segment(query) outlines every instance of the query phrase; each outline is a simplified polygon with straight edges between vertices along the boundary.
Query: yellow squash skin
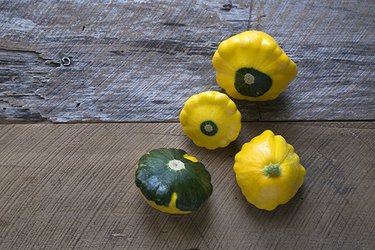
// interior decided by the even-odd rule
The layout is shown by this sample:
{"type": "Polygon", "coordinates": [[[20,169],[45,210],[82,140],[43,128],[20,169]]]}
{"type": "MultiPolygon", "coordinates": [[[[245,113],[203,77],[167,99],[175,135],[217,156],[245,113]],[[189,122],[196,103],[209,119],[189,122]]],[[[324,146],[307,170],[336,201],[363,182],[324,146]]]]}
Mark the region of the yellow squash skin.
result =
{"type": "Polygon", "coordinates": [[[149,200],[143,195],[142,195],[146,202],[152,207],[162,212],[170,214],[188,214],[192,212],[193,211],[185,211],[181,210],[176,207],[177,195],[177,194],[178,193],[174,192],[171,197],[171,201],[168,207],[164,206],[158,205],[153,201],[149,200]]]}
{"type": "Polygon", "coordinates": [[[191,96],[185,103],[179,117],[183,130],[190,139],[198,146],[204,147],[211,150],[220,147],[226,147],[229,143],[233,141],[238,137],[241,127],[241,115],[233,101],[225,94],[215,91],[206,91],[201,93],[191,96]]]}
{"type": "Polygon", "coordinates": [[[281,204],[287,203],[296,193],[303,183],[305,174],[305,168],[300,164],[299,157],[294,151],[294,147],[287,143],[283,137],[279,135],[274,135],[273,131],[267,130],[260,135],[254,138],[249,142],[244,144],[240,152],[236,154],[235,159],[234,170],[237,182],[248,202],[254,205],[258,208],[271,211],[281,204]]]}
{"type": "Polygon", "coordinates": [[[263,101],[275,99],[286,89],[289,82],[293,80],[297,74],[297,66],[285,53],[271,36],[263,32],[252,30],[235,35],[221,42],[213,56],[212,63],[216,71],[216,82],[226,91],[228,95],[234,98],[252,101],[263,101]],[[253,73],[253,71],[258,71],[259,75],[253,73]],[[252,71],[246,71],[251,69],[252,71]]]}

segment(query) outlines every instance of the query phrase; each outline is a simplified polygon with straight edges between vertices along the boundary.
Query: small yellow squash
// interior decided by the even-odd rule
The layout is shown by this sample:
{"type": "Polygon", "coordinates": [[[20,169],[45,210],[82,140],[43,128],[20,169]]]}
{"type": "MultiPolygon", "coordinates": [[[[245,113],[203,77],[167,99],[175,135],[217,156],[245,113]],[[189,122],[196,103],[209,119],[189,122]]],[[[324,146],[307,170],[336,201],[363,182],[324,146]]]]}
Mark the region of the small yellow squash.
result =
{"type": "Polygon", "coordinates": [[[294,147],[288,144],[282,136],[276,135],[270,130],[266,130],[260,135],[254,138],[249,142],[244,144],[240,152],[236,154],[235,159],[234,170],[237,182],[248,202],[261,209],[270,210],[275,209],[278,205],[287,203],[296,193],[303,183],[305,174],[305,169],[300,163],[298,155],[294,151],[294,147]]]}
{"type": "Polygon", "coordinates": [[[241,127],[241,115],[233,101],[225,94],[215,91],[207,91],[191,96],[185,103],[179,117],[183,130],[190,139],[198,146],[204,147],[208,149],[215,149],[219,147],[226,147],[229,143],[233,141],[238,137],[241,127]]]}
{"type": "Polygon", "coordinates": [[[271,36],[263,32],[252,30],[235,35],[221,42],[213,57],[212,62],[216,72],[216,82],[226,91],[228,95],[234,98],[252,101],[263,101],[275,99],[286,89],[289,82],[293,80],[297,73],[297,66],[285,53],[271,36]]]}

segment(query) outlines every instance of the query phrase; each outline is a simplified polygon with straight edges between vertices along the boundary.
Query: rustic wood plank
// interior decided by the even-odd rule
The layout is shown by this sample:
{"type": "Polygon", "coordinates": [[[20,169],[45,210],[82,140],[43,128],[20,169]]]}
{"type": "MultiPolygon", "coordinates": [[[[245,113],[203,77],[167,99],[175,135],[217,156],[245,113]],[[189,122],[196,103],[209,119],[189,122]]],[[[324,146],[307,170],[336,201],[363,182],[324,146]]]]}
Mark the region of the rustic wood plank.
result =
{"type": "MultiPolygon", "coordinates": [[[[220,40],[232,33],[232,27],[228,24],[220,25],[221,21],[218,13],[222,5],[216,5],[217,10],[211,11],[209,6],[204,3],[194,4],[189,1],[165,2],[117,2],[94,4],[90,1],[78,1],[67,4],[61,4],[57,1],[49,1],[45,3],[37,3],[33,1],[15,2],[7,1],[1,9],[5,14],[3,20],[6,24],[2,30],[0,44],[11,59],[13,46],[29,49],[30,42],[43,59],[51,59],[55,64],[59,64],[62,57],[69,57],[72,64],[68,67],[60,67],[50,70],[48,84],[34,88],[31,93],[36,92],[45,99],[38,102],[34,100],[21,100],[15,96],[3,98],[8,103],[15,106],[25,106],[49,120],[58,122],[73,121],[155,121],[176,120],[183,102],[192,94],[207,88],[212,89],[219,89],[215,83],[207,80],[213,76],[213,70],[210,64],[211,55],[220,40]]],[[[256,104],[250,104],[244,110],[245,117],[252,120],[258,118],[256,104]]],[[[246,5],[230,14],[225,11],[222,15],[232,17],[234,13],[240,14],[247,13],[246,5]]],[[[238,27],[241,22],[234,21],[234,27],[238,27]]],[[[31,68],[28,64],[24,64],[25,69],[31,68]]],[[[12,87],[17,93],[22,91],[12,87]]],[[[11,60],[7,65],[15,64],[11,60]]]]}
{"type": "Polygon", "coordinates": [[[264,121],[285,120],[299,120],[303,119],[314,120],[358,119],[366,120],[375,118],[375,90],[373,89],[375,73],[375,15],[375,1],[369,1],[311,1],[302,1],[294,2],[281,8],[269,0],[264,5],[262,1],[257,1],[257,17],[262,20],[257,24],[259,28],[271,31],[272,35],[279,39],[282,45],[295,61],[299,67],[299,72],[297,78],[284,95],[274,101],[257,104],[261,115],[260,119],[264,121]]]}
{"type": "Polygon", "coordinates": [[[38,124],[0,125],[0,220],[0,249],[7,249],[87,249],[266,249],[270,248],[293,249],[373,249],[375,245],[373,234],[375,227],[374,207],[375,203],[375,173],[374,168],[375,122],[340,123],[336,122],[244,123],[240,138],[226,149],[210,151],[196,147],[184,136],[178,123],[126,124],[38,124]],[[307,170],[306,180],[302,188],[290,202],[273,212],[260,211],[246,202],[236,185],[232,168],[234,156],[242,144],[266,129],[272,129],[275,133],[282,134],[295,148],[307,170]],[[196,213],[184,216],[170,216],[152,209],[142,200],[134,183],[134,167],[139,157],[149,150],[157,147],[176,147],[185,149],[205,163],[212,176],[214,191],[207,203],[196,213]]]}
{"type": "Polygon", "coordinates": [[[222,2],[204,0],[190,1],[106,1],[99,3],[83,0],[63,3],[56,1],[7,0],[0,3],[0,54],[0,119],[22,119],[30,121],[47,120],[55,122],[90,121],[176,121],[183,102],[192,94],[210,89],[220,90],[214,79],[214,71],[211,65],[211,57],[219,42],[230,35],[249,29],[261,29],[274,36],[285,50],[298,64],[300,71],[298,76],[283,95],[275,101],[264,103],[238,102],[244,121],[301,120],[375,120],[374,60],[375,2],[370,0],[362,1],[255,1],[245,0],[222,2]],[[70,57],[71,65],[67,67],[61,65],[62,57],[70,57]],[[37,84],[33,80],[40,77],[44,80],[37,84]],[[36,73],[40,69],[44,74],[36,73]]]}

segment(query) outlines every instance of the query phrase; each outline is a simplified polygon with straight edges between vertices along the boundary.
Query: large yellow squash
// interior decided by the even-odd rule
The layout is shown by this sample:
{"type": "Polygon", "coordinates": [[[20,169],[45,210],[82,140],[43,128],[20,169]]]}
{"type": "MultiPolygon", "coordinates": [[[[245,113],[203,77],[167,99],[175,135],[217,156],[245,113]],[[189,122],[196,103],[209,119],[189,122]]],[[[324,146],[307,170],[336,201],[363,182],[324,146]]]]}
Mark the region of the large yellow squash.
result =
{"type": "Polygon", "coordinates": [[[228,95],[234,98],[252,101],[263,101],[275,99],[286,89],[289,82],[293,80],[297,73],[297,66],[285,53],[271,36],[263,32],[252,30],[235,35],[221,42],[213,57],[212,62],[216,72],[216,82],[226,91],[228,95]]]}
{"type": "Polygon", "coordinates": [[[237,182],[248,202],[261,209],[270,210],[275,209],[278,205],[287,203],[296,193],[301,186],[303,182],[305,174],[305,169],[300,163],[298,155],[294,151],[294,147],[288,144],[282,136],[276,135],[270,130],[266,130],[260,135],[254,138],[249,142],[244,144],[240,152],[236,154],[234,168],[237,182]]]}

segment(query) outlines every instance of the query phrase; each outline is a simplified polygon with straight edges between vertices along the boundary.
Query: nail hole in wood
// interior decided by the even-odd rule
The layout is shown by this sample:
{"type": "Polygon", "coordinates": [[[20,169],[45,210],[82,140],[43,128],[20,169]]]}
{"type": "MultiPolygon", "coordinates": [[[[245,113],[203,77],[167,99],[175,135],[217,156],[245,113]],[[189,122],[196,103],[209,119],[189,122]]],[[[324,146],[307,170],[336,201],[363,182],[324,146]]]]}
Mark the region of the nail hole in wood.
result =
{"type": "Polygon", "coordinates": [[[83,26],[82,29],[83,32],[85,30],[85,26],[83,26]]]}
{"type": "Polygon", "coordinates": [[[227,3],[222,5],[221,10],[230,11],[231,10],[233,6],[232,1],[230,1],[227,3]]]}
{"type": "Polygon", "coordinates": [[[3,108],[4,112],[6,109],[4,106],[3,108]]]}
{"type": "Polygon", "coordinates": [[[80,105],[80,103],[78,103],[77,102],[76,107],[79,107],[80,105]]]}
{"type": "Polygon", "coordinates": [[[69,57],[64,57],[63,56],[62,61],[63,66],[70,66],[71,62],[71,61],[69,57]]]}

